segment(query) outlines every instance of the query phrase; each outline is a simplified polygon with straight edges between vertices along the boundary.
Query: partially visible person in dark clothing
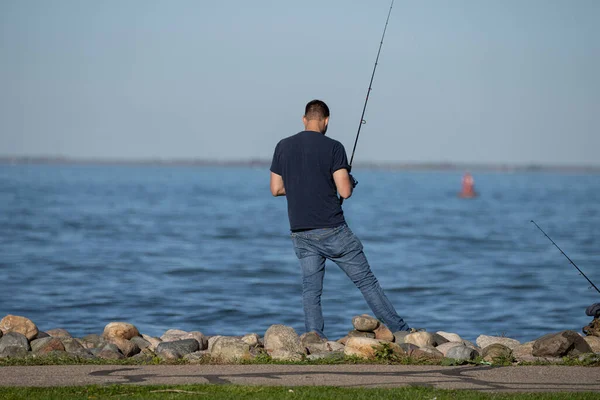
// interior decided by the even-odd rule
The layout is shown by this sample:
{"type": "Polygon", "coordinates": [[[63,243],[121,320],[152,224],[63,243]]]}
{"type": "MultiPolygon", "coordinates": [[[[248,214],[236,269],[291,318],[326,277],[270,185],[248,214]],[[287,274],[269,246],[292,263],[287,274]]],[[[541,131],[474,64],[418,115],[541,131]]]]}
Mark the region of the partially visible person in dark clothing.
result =
{"type": "Polygon", "coordinates": [[[349,173],[350,169],[344,147],[340,142],[325,136],[330,116],[328,105],[319,100],[313,100],[306,105],[303,121],[305,130],[280,141],[275,148],[271,168],[270,188],[273,196],[286,196],[293,245],[302,270],[303,303],[305,318],[305,327],[307,332],[313,331],[325,338],[321,301],[326,258],[333,261],[341,268],[360,290],[375,316],[386,324],[392,331],[409,330],[409,326],[397,313],[372,272],[363,250],[363,245],[346,224],[341,202],[351,196],[356,182],[349,173]]]}

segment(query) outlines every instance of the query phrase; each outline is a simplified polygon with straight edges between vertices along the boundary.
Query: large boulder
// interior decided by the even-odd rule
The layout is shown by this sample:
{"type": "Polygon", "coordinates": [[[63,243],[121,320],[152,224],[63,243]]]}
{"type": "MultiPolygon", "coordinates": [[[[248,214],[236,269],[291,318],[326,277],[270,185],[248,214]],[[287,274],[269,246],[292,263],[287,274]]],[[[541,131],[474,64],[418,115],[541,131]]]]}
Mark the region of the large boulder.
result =
{"type": "Polygon", "coordinates": [[[65,347],[59,338],[51,337],[46,338],[38,339],[32,341],[31,344],[32,352],[39,355],[44,355],[49,353],[53,351],[65,351],[65,347]]]}
{"type": "Polygon", "coordinates": [[[27,351],[31,350],[30,344],[26,336],[20,333],[16,332],[9,332],[5,334],[0,339],[0,352],[5,348],[10,347],[21,347],[27,351]]]}
{"type": "Polygon", "coordinates": [[[480,335],[476,340],[476,345],[483,349],[493,344],[501,344],[511,349],[511,350],[522,344],[517,340],[505,337],[493,336],[484,335],[480,335]]]}
{"type": "Polygon", "coordinates": [[[357,356],[362,358],[375,359],[377,350],[384,344],[389,345],[395,355],[406,355],[406,353],[398,344],[380,340],[368,338],[352,337],[346,343],[344,350],[344,354],[348,356],[357,356]]]}
{"type": "Polygon", "coordinates": [[[353,317],[352,321],[353,327],[354,325],[355,330],[359,331],[368,332],[372,332],[379,326],[380,322],[375,318],[366,314],[353,317]]]}
{"type": "Polygon", "coordinates": [[[5,334],[10,332],[14,332],[19,333],[23,335],[30,341],[36,338],[39,331],[36,325],[32,321],[27,318],[21,316],[7,315],[0,322],[0,330],[5,334]]]}
{"type": "Polygon", "coordinates": [[[0,351],[0,359],[3,358],[24,358],[30,355],[30,352],[28,351],[24,348],[20,346],[9,346],[2,348],[0,351]]]}
{"type": "Polygon", "coordinates": [[[404,343],[411,343],[420,347],[429,346],[434,346],[435,342],[434,338],[432,334],[424,331],[420,331],[418,332],[414,332],[407,335],[404,339],[404,343]]]}
{"type": "Polygon", "coordinates": [[[107,339],[117,337],[129,340],[133,337],[140,336],[138,329],[133,325],[128,323],[122,322],[111,322],[104,327],[103,337],[107,339]]]}
{"type": "Polygon", "coordinates": [[[496,362],[500,360],[512,360],[512,350],[508,347],[499,343],[494,343],[482,349],[482,356],[484,361],[491,362],[496,362]]]}
{"type": "Polygon", "coordinates": [[[535,341],[532,351],[532,355],[538,357],[553,357],[576,356],[587,353],[592,353],[593,351],[586,341],[576,332],[569,330],[556,333],[551,333],[543,336],[535,341]]]}
{"type": "Polygon", "coordinates": [[[280,360],[301,360],[305,354],[305,350],[301,343],[298,335],[292,327],[281,325],[273,325],[267,329],[264,338],[264,346],[266,351],[273,359],[280,360]]]}
{"type": "Polygon", "coordinates": [[[253,357],[250,351],[250,346],[240,338],[221,336],[213,342],[210,355],[215,358],[227,362],[232,362],[242,360],[247,360],[253,358],[253,357]]]}

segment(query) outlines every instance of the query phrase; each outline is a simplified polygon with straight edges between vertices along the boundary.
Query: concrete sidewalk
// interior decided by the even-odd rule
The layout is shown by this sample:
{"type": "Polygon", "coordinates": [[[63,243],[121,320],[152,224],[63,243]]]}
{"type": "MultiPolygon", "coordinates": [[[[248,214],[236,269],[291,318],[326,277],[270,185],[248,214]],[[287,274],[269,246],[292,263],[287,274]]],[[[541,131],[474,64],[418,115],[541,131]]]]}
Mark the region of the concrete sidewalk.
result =
{"type": "Polygon", "coordinates": [[[281,386],[316,385],[347,387],[383,387],[424,386],[443,389],[466,389],[490,392],[585,391],[600,391],[600,368],[586,367],[543,366],[499,367],[477,366],[443,367],[437,366],[337,365],[300,366],[296,365],[169,365],[147,366],[104,366],[84,365],[64,366],[28,366],[0,367],[0,386],[54,386],[124,384],[149,385],[160,384],[176,385],[185,384],[235,384],[281,386]]]}

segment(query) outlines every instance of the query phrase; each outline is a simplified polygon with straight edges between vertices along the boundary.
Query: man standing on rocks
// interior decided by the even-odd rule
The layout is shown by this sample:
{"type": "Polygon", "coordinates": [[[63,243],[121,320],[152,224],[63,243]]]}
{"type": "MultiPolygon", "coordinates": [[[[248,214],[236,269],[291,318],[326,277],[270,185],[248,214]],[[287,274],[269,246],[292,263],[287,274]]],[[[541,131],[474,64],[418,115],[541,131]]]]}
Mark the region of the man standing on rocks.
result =
{"type": "Polygon", "coordinates": [[[271,167],[270,189],[273,196],[286,196],[293,245],[302,269],[303,302],[306,332],[314,331],[324,338],[324,323],[321,306],[321,298],[326,259],[333,261],[341,268],[360,290],[375,316],[386,324],[392,331],[409,330],[409,326],[397,313],[372,272],[363,251],[363,245],[346,224],[341,206],[342,200],[350,197],[357,182],[349,173],[350,169],[345,150],[341,143],[325,136],[330,115],[328,106],[321,100],[312,100],[306,106],[303,121],[305,130],[280,141],[275,149],[271,167]]]}

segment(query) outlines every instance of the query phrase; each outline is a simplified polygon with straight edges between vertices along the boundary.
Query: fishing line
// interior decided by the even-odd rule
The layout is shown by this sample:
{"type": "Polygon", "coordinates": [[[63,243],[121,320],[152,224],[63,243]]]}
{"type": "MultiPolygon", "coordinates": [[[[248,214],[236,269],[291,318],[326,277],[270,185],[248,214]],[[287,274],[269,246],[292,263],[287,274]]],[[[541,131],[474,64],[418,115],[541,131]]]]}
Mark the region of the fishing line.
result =
{"type": "Polygon", "coordinates": [[[362,112],[358,129],[356,137],[353,148],[351,159],[349,165],[352,166],[353,160],[361,129],[362,125],[366,124],[364,118],[370,93],[372,89],[372,85],[374,78],[385,35],[393,6],[395,0],[392,0],[386,21],[378,51],[369,85],[367,92],[365,101],[362,112]]]}
{"type": "Polygon", "coordinates": [[[579,272],[591,285],[594,289],[600,293],[600,290],[577,266],[564,252],[539,226],[535,221],[531,220],[531,221],[552,243],[569,261],[579,272]]]}

